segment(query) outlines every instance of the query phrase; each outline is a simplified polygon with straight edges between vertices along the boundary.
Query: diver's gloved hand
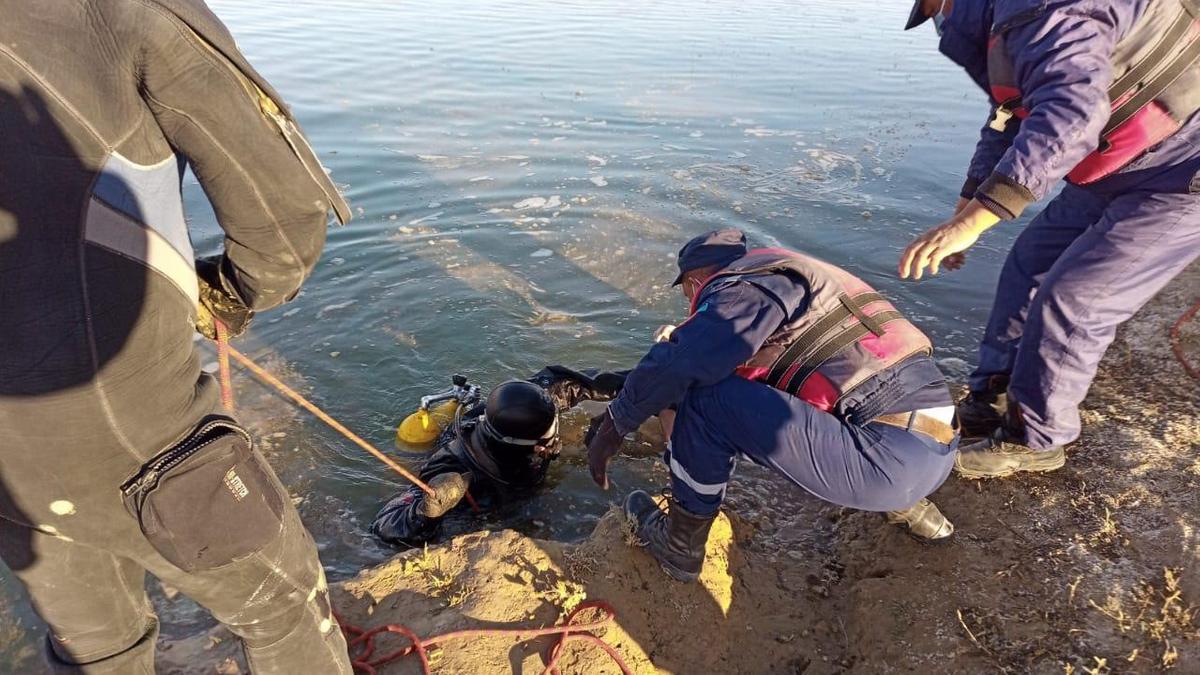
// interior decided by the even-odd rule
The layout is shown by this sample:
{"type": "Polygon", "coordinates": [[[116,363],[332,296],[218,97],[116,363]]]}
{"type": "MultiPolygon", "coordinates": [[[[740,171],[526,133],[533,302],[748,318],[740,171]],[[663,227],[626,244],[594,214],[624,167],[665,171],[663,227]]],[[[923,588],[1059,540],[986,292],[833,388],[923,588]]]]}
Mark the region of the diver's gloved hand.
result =
{"type": "Polygon", "coordinates": [[[217,340],[216,321],[223,323],[227,329],[228,337],[238,337],[246,332],[254,316],[254,312],[245,305],[239,297],[223,283],[220,270],[224,256],[213,256],[196,260],[196,270],[199,283],[199,304],[196,328],[205,338],[217,340]]]}
{"type": "Polygon", "coordinates": [[[434,490],[434,495],[425,495],[422,503],[419,508],[421,515],[430,518],[440,518],[459,503],[466,493],[469,487],[471,477],[469,473],[452,473],[439,474],[429,481],[429,486],[434,490]]]}
{"type": "Polygon", "coordinates": [[[608,489],[607,467],[612,458],[620,452],[624,434],[620,433],[611,414],[607,410],[600,415],[593,418],[585,439],[587,447],[587,459],[590,473],[595,483],[604,489],[608,489]]]}

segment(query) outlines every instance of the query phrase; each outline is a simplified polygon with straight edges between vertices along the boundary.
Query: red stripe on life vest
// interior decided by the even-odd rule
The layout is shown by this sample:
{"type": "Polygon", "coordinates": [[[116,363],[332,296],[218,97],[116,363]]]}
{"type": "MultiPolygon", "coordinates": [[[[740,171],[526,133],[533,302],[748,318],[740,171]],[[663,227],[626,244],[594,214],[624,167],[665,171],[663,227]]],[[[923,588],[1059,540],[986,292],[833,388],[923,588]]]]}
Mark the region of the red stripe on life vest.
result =
{"type": "MultiPolygon", "coordinates": [[[[990,88],[994,101],[999,105],[1003,105],[1010,101],[1016,100],[1019,101],[1021,97],[1021,91],[1016,87],[996,84],[992,84],[990,88]]],[[[1028,109],[1023,105],[1018,105],[1017,107],[1009,110],[1020,119],[1024,119],[1028,117],[1029,113],[1028,109]]]]}
{"type": "Polygon", "coordinates": [[[783,390],[787,391],[790,385],[791,381],[803,365],[802,363],[797,361],[790,366],[779,379],[778,383],[774,385],[783,390]]]}
{"type": "Polygon", "coordinates": [[[813,372],[807,379],[797,395],[802,400],[825,412],[831,412],[840,397],[839,393],[830,380],[819,372],[813,372]]]}
{"type": "Polygon", "coordinates": [[[991,84],[991,91],[994,99],[998,104],[1021,96],[1020,90],[1016,87],[997,84],[991,84]]]}
{"type": "Polygon", "coordinates": [[[735,373],[739,376],[752,381],[763,381],[769,372],[769,368],[760,366],[743,366],[736,367],[735,373]]]}
{"type": "Polygon", "coordinates": [[[1079,185],[1085,185],[1102,179],[1122,169],[1149,148],[1170,136],[1180,128],[1181,123],[1173,118],[1158,102],[1151,102],[1122,125],[1110,132],[1105,139],[1108,145],[1106,149],[1093,152],[1072,170],[1067,177],[1070,182],[1079,185]]]}
{"type": "MultiPolygon", "coordinates": [[[[831,412],[840,397],[839,393],[828,378],[819,372],[814,372],[809,377],[802,388],[795,395],[802,400],[826,412],[831,412]]],[[[769,372],[769,368],[742,366],[735,369],[737,375],[751,381],[762,382],[769,372]]],[[[796,367],[793,367],[785,377],[790,379],[795,373],[796,367]]],[[[779,389],[786,391],[781,385],[779,389]]]]}

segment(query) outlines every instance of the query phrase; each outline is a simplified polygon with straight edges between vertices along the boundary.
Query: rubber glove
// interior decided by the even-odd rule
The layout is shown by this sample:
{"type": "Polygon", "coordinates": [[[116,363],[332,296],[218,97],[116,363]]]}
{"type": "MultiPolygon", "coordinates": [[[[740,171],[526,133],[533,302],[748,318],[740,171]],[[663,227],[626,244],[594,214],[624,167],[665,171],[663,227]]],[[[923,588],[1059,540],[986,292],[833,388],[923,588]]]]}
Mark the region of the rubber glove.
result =
{"type": "Polygon", "coordinates": [[[429,486],[434,490],[434,495],[426,494],[424,500],[419,509],[423,516],[431,518],[440,518],[460,502],[468,490],[471,476],[469,473],[451,473],[437,475],[429,481],[429,486]]]}
{"type": "MultiPolygon", "coordinates": [[[[943,259],[942,266],[951,271],[955,271],[962,268],[966,262],[966,251],[952,254],[943,259]]],[[[970,199],[965,197],[960,197],[955,206],[954,213],[957,214],[961,212],[969,205],[970,199]]]]}
{"type": "Polygon", "coordinates": [[[949,220],[917,237],[905,250],[901,257],[898,272],[901,279],[921,279],[927,268],[932,276],[938,273],[944,259],[951,258],[950,269],[959,269],[965,261],[965,256],[961,255],[974,245],[982,234],[1002,220],[978,200],[972,200],[949,220]]]}
{"type": "Polygon", "coordinates": [[[196,259],[196,269],[199,285],[199,302],[196,330],[210,340],[217,340],[216,324],[218,320],[226,326],[229,337],[238,337],[245,333],[254,317],[254,312],[245,305],[240,298],[223,283],[220,269],[222,264],[223,256],[196,259]]]}
{"type": "Polygon", "coordinates": [[[573,408],[581,402],[590,400],[605,401],[611,400],[619,394],[628,371],[608,372],[598,372],[593,369],[578,371],[559,365],[551,365],[544,368],[528,380],[545,389],[554,401],[560,412],[573,408]]]}
{"type": "Polygon", "coordinates": [[[609,486],[607,475],[607,467],[612,458],[618,454],[621,448],[623,436],[619,431],[610,413],[606,411],[592,419],[589,429],[585,437],[589,470],[594,481],[602,488],[607,490],[609,486]]]}

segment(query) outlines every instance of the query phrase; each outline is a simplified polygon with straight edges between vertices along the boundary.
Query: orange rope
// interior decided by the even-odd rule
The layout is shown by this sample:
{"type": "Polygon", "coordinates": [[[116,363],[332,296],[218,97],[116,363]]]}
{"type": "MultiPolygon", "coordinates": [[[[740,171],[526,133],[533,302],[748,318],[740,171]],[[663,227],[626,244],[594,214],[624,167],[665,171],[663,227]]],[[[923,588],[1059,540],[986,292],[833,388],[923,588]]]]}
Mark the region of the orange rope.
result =
{"type": "Polygon", "coordinates": [[[229,361],[229,354],[230,346],[228,340],[228,329],[221,321],[214,319],[219,369],[219,377],[221,400],[227,412],[232,415],[235,411],[235,407],[231,379],[231,371],[229,361]]]}
{"type": "Polygon", "coordinates": [[[228,346],[229,354],[240,364],[261,380],[275,388],[313,415],[375,457],[425,492],[433,497],[434,490],[406,469],[364,440],[312,403],[245,356],[232,346],[228,346]]]}

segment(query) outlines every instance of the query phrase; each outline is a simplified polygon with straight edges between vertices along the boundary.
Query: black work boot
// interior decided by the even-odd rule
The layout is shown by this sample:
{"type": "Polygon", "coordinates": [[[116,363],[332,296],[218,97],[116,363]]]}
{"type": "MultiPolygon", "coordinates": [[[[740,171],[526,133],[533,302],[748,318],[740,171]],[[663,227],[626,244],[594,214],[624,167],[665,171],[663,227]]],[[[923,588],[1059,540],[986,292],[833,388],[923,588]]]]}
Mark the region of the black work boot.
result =
{"type": "Polygon", "coordinates": [[[672,498],[668,503],[668,511],[664,512],[649,493],[639,490],[629,494],[624,503],[624,514],[634,527],[638,540],[659,562],[665,572],[674,579],[687,582],[694,581],[699,577],[705,555],[705,547],[709,532],[716,515],[702,516],[690,513],[672,498]]]}
{"type": "Polygon", "coordinates": [[[971,391],[955,406],[963,438],[981,438],[989,436],[1003,424],[1008,408],[1007,390],[1008,378],[1003,376],[993,376],[989,379],[987,389],[983,391],[971,391]]]}
{"type": "Polygon", "coordinates": [[[1017,431],[1007,425],[1003,425],[986,438],[961,446],[956,457],[955,468],[959,475],[968,479],[996,478],[1008,476],[1020,472],[1047,472],[1059,469],[1065,464],[1065,452],[1061,446],[1043,450],[1033,449],[1026,445],[1023,431],[1017,431]]]}
{"type": "Polygon", "coordinates": [[[954,525],[945,517],[934,503],[927,498],[923,498],[914,505],[904,510],[888,512],[885,517],[889,523],[907,526],[913,536],[923,540],[932,541],[944,540],[954,532],[954,525]]]}

